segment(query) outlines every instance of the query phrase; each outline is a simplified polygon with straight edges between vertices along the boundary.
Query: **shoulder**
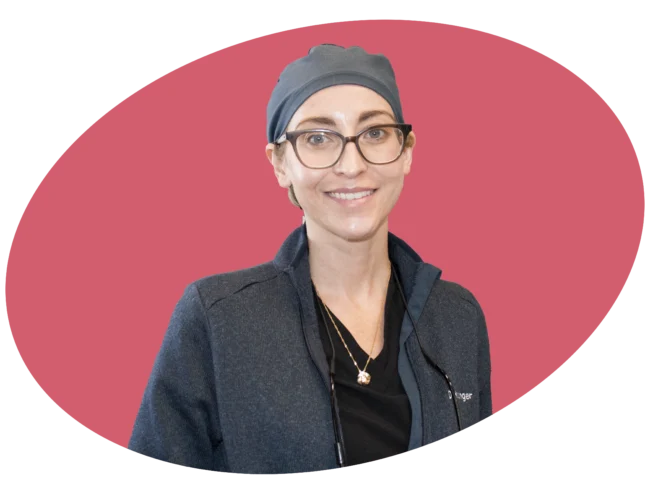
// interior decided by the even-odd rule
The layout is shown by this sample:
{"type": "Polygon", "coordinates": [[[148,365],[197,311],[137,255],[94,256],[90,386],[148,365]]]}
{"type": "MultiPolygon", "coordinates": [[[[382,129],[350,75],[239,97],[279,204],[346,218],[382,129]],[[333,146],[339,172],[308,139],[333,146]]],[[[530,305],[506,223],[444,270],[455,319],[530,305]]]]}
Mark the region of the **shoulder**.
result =
{"type": "Polygon", "coordinates": [[[434,285],[432,289],[431,296],[436,298],[437,302],[447,309],[467,311],[478,317],[483,317],[483,311],[476,297],[470,290],[458,283],[449,280],[439,279],[434,285]]]}
{"type": "Polygon", "coordinates": [[[465,338],[466,342],[477,342],[481,350],[488,347],[486,318],[483,310],[474,293],[460,284],[449,280],[438,279],[432,288],[429,298],[427,316],[435,321],[434,325],[446,329],[442,333],[461,341],[465,338]]]}
{"type": "Polygon", "coordinates": [[[268,262],[243,269],[206,276],[198,279],[189,284],[186,290],[196,290],[200,298],[203,305],[207,309],[221,300],[252,286],[271,281],[278,277],[279,272],[272,262],[268,262]]]}

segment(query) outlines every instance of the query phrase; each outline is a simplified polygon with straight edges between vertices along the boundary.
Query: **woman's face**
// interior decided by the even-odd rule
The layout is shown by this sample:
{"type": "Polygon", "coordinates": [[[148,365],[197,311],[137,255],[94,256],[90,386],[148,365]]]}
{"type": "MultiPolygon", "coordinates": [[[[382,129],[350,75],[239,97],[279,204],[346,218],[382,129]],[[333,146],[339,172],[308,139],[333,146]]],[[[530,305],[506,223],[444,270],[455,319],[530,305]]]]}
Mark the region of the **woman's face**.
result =
{"type": "MultiPolygon", "coordinates": [[[[291,185],[308,221],[333,234],[350,241],[364,240],[371,237],[385,223],[401,192],[405,175],[409,174],[415,135],[411,135],[411,147],[405,147],[401,156],[394,162],[382,165],[374,165],[364,160],[353,143],[347,143],[340,159],[334,166],[323,169],[310,169],[301,164],[289,142],[282,143],[285,147],[283,156],[279,159],[272,155],[273,144],[267,145],[267,156],[272,163],[280,186],[287,188],[291,185]],[[360,199],[333,196],[333,192],[345,193],[346,189],[360,189],[373,192],[360,199]]],[[[353,136],[371,126],[396,122],[391,108],[387,101],[375,92],[365,87],[356,85],[339,85],[326,88],[315,93],[296,111],[287,127],[287,131],[322,128],[334,130],[345,136],[353,136]]]]}

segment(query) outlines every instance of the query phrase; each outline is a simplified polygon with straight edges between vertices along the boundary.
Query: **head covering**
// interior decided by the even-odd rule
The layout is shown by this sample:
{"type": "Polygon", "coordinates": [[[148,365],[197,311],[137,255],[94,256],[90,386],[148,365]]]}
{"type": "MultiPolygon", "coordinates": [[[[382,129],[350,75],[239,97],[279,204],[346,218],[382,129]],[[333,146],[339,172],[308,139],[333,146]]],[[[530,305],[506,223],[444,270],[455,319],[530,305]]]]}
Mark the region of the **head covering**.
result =
{"type": "Polygon", "coordinates": [[[321,44],[311,48],[305,57],[298,59],[286,66],[282,72],[274,89],[267,107],[267,142],[274,142],[282,135],[295,112],[310,96],[320,90],[330,86],[344,84],[354,84],[364,86],[378,93],[390,104],[398,123],[403,123],[403,114],[394,72],[388,59],[383,54],[369,54],[362,48],[356,45],[348,48],[332,44],[321,44]]]}

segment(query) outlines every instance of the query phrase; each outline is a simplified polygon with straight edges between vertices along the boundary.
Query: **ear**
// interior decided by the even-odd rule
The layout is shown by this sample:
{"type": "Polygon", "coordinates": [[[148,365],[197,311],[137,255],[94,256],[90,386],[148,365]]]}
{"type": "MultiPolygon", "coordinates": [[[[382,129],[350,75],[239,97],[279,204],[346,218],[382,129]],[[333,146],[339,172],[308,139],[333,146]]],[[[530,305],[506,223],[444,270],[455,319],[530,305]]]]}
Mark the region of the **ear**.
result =
{"type": "Polygon", "coordinates": [[[272,143],[270,143],[266,145],[265,149],[265,153],[268,160],[273,166],[275,166],[273,162],[273,152],[275,145],[272,143]]]}
{"type": "Polygon", "coordinates": [[[408,175],[410,172],[412,160],[413,148],[414,150],[416,139],[415,134],[412,130],[408,135],[406,144],[403,152],[404,154],[403,162],[404,166],[404,175],[408,175]]]}
{"type": "Polygon", "coordinates": [[[280,158],[274,152],[275,144],[270,143],[266,145],[265,152],[266,156],[268,160],[274,168],[274,173],[277,179],[280,186],[284,188],[289,188],[291,182],[285,171],[285,162],[284,157],[280,158]]]}

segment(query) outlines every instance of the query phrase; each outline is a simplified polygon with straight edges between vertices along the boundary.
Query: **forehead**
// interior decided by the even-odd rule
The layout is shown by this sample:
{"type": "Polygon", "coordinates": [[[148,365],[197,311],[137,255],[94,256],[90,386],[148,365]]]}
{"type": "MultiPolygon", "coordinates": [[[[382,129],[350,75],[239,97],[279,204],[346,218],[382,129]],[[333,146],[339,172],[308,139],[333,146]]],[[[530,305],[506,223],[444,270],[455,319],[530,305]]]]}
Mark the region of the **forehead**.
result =
{"type": "Polygon", "coordinates": [[[337,115],[342,118],[353,119],[362,113],[372,110],[385,110],[394,117],[394,113],[389,103],[381,96],[371,89],[358,85],[347,84],[327,87],[311,95],[298,109],[294,114],[289,124],[291,126],[306,118],[326,116],[336,119],[337,115]]]}

